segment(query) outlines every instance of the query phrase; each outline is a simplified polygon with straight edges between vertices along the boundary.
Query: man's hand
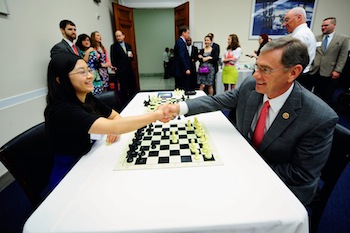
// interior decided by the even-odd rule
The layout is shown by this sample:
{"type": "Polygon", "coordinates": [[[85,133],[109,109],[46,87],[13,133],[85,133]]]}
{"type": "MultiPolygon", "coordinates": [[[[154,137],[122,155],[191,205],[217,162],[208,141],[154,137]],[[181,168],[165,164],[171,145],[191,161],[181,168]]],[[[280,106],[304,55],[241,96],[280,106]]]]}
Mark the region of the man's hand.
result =
{"type": "Polygon", "coordinates": [[[179,113],[180,109],[180,105],[178,104],[166,104],[168,105],[163,105],[161,106],[163,111],[164,117],[165,118],[160,121],[164,123],[168,122],[176,117],[179,113]]]}
{"type": "Polygon", "coordinates": [[[333,71],[332,74],[332,79],[338,79],[340,77],[340,73],[336,71],[333,71]]]}
{"type": "Polygon", "coordinates": [[[160,122],[166,123],[173,119],[168,117],[170,116],[168,115],[166,110],[165,109],[167,108],[168,104],[163,104],[165,105],[161,105],[154,111],[158,114],[160,115],[157,116],[157,120],[162,121],[160,122]]]}

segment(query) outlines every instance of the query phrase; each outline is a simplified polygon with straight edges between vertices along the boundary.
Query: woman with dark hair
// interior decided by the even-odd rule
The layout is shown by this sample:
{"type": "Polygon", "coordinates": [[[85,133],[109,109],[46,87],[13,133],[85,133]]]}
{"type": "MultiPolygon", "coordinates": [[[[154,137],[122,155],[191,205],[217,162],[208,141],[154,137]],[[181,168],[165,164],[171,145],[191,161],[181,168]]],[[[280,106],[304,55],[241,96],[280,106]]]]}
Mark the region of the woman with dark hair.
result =
{"type": "Polygon", "coordinates": [[[199,53],[198,58],[200,63],[198,72],[197,77],[197,82],[199,85],[199,90],[205,90],[205,87],[207,87],[208,93],[208,95],[214,95],[214,91],[213,87],[215,79],[215,68],[214,64],[217,63],[218,51],[214,48],[211,47],[212,39],[212,37],[207,35],[204,39],[204,43],[205,47],[199,51],[199,53]],[[206,72],[201,72],[200,69],[205,67],[208,68],[206,72]]]}
{"type": "Polygon", "coordinates": [[[107,51],[105,47],[103,46],[102,42],[102,38],[99,32],[95,31],[96,32],[91,33],[91,42],[92,46],[99,55],[99,66],[98,71],[103,83],[103,90],[106,91],[109,85],[108,80],[109,82],[108,67],[112,67],[112,66],[109,60],[107,51]]]}
{"type": "Polygon", "coordinates": [[[94,77],[93,84],[94,86],[93,95],[98,95],[102,93],[103,91],[103,82],[100,75],[99,74],[98,70],[100,66],[100,54],[98,54],[96,50],[92,47],[91,43],[91,39],[88,35],[84,34],[80,34],[77,39],[76,46],[80,49],[79,53],[82,58],[86,61],[88,65],[91,70],[94,77]]]}
{"type": "Polygon", "coordinates": [[[224,91],[230,90],[229,89],[229,87],[232,91],[234,89],[238,78],[238,71],[236,67],[239,65],[239,59],[241,55],[241,49],[238,37],[236,34],[230,34],[228,38],[228,44],[227,49],[223,57],[222,56],[222,61],[224,65],[222,73],[222,81],[224,85],[224,91]]]}
{"type": "Polygon", "coordinates": [[[269,42],[269,38],[268,34],[261,34],[260,33],[259,38],[258,40],[259,46],[258,50],[255,50],[253,54],[252,54],[248,56],[252,58],[255,57],[257,59],[260,53],[261,48],[267,43],[269,42]]]}
{"type": "Polygon", "coordinates": [[[156,111],[143,115],[138,116],[122,117],[114,110],[104,104],[92,95],[93,85],[93,76],[86,62],[75,54],[56,54],[49,63],[47,81],[48,85],[47,104],[44,114],[47,134],[55,154],[55,162],[50,181],[50,185],[51,189],[55,187],[76,162],[91,149],[92,143],[90,137],[91,134],[107,134],[106,143],[112,143],[116,141],[120,134],[126,133],[140,128],[158,120],[170,121],[163,113],[164,106],[159,107],[156,111]]]}

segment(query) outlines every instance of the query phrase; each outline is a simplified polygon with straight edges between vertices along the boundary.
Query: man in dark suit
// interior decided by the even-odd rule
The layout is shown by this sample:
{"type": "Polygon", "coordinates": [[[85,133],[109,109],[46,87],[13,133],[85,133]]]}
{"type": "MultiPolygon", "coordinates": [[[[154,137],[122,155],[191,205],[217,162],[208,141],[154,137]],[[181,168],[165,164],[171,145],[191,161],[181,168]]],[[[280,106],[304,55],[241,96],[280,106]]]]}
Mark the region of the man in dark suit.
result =
{"type": "Polygon", "coordinates": [[[187,41],[186,39],[187,48],[190,59],[190,73],[191,71],[190,77],[190,81],[188,93],[191,94],[195,94],[195,89],[196,89],[198,85],[197,82],[197,78],[196,63],[198,60],[198,48],[192,44],[192,40],[191,37],[188,37],[187,41]]]}
{"type": "Polygon", "coordinates": [[[116,73],[116,76],[119,81],[120,85],[120,89],[122,93],[122,100],[124,104],[131,100],[137,92],[136,78],[132,66],[132,62],[134,58],[131,46],[124,41],[125,37],[124,33],[118,29],[115,33],[116,41],[112,46],[111,44],[110,54],[112,66],[116,73]]]}
{"type": "Polygon", "coordinates": [[[314,87],[315,85],[314,93],[325,101],[330,104],[332,99],[333,94],[340,76],[346,63],[348,55],[348,40],[346,36],[339,34],[335,32],[336,24],[336,17],[330,17],[325,19],[324,19],[321,27],[322,35],[316,36],[316,54],[310,73],[313,77],[314,87]]]}
{"type": "Polygon", "coordinates": [[[215,73],[213,85],[214,93],[216,93],[216,75],[219,69],[218,67],[218,63],[220,55],[220,46],[216,43],[214,41],[214,34],[212,33],[208,33],[207,37],[208,36],[210,36],[212,38],[212,42],[211,47],[216,51],[218,52],[214,54],[217,54],[217,56],[213,57],[213,60],[218,61],[213,64],[214,65],[215,73]]]}
{"type": "Polygon", "coordinates": [[[190,59],[188,53],[186,42],[187,39],[189,38],[190,32],[189,28],[186,26],[181,26],[179,29],[179,34],[180,36],[176,41],[174,48],[174,65],[175,71],[174,69],[175,83],[175,88],[183,89],[183,90],[187,91],[189,90],[190,82],[190,77],[191,73],[190,68],[190,59]]]}
{"type": "Polygon", "coordinates": [[[61,42],[57,43],[51,50],[50,52],[50,56],[51,58],[55,55],[59,53],[73,53],[77,55],[79,55],[78,48],[75,46],[73,41],[76,39],[76,27],[74,23],[72,21],[68,20],[62,20],[59,25],[63,38],[61,42]]]}
{"type": "Polygon", "coordinates": [[[193,99],[174,105],[168,106],[165,113],[170,117],[180,114],[190,115],[224,109],[236,109],[236,115],[237,119],[236,126],[239,131],[248,141],[252,143],[258,152],[281,179],[299,199],[303,204],[307,205],[312,201],[317,189],[321,170],[326,162],[330,152],[334,129],[338,119],[337,114],[324,102],[295,81],[309,62],[307,47],[300,40],[290,37],[283,37],[266,44],[262,49],[257,62],[256,71],[253,76],[246,79],[239,88],[214,96],[206,96],[193,99]],[[265,112],[267,116],[261,125],[262,107],[267,103],[271,105],[265,112]],[[262,133],[260,141],[256,140],[256,130],[262,126],[262,133]]]}

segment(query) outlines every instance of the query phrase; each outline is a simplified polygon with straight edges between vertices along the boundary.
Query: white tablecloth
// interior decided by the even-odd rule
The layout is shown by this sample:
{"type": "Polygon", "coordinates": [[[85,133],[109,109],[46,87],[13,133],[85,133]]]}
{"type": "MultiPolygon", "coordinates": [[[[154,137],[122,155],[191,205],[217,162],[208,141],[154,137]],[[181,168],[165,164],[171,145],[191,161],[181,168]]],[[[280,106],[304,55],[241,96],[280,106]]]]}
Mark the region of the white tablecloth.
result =
{"type": "MultiPolygon", "coordinates": [[[[113,171],[121,153],[133,136],[133,132],[128,134],[122,135],[119,141],[109,146],[105,144],[104,140],[98,141],[87,155],[83,156],[57,187],[35,211],[27,221],[24,227],[24,233],[47,232],[180,232],[195,232],[199,233],[216,232],[223,233],[227,232],[282,233],[308,232],[308,219],[306,210],[303,206],[263,160],[230,123],[220,111],[198,115],[198,119],[206,126],[211,144],[222,158],[223,164],[218,166],[156,169],[123,171],[113,171]]],[[[150,93],[139,93],[122,112],[123,116],[145,113],[143,102],[150,93]]],[[[192,119],[183,117],[183,120],[192,119]]]]}
{"type": "MultiPolygon", "coordinates": [[[[239,73],[238,79],[236,84],[236,88],[238,88],[245,78],[246,78],[251,75],[252,75],[253,70],[245,67],[242,65],[241,64],[238,68],[238,75],[239,73]]],[[[219,69],[218,73],[216,75],[216,94],[219,94],[224,92],[224,86],[222,82],[222,69],[219,69]]]]}

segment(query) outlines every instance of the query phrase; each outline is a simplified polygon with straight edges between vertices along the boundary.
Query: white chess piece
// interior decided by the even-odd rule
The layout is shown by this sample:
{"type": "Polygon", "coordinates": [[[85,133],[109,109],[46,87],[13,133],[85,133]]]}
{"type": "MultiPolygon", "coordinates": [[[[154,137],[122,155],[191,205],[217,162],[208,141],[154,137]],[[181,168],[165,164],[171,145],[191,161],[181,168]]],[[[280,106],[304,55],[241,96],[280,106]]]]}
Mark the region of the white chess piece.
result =
{"type": "Polygon", "coordinates": [[[178,142],[178,138],[177,138],[175,130],[174,132],[173,130],[171,135],[172,143],[177,143],[178,142]]]}

